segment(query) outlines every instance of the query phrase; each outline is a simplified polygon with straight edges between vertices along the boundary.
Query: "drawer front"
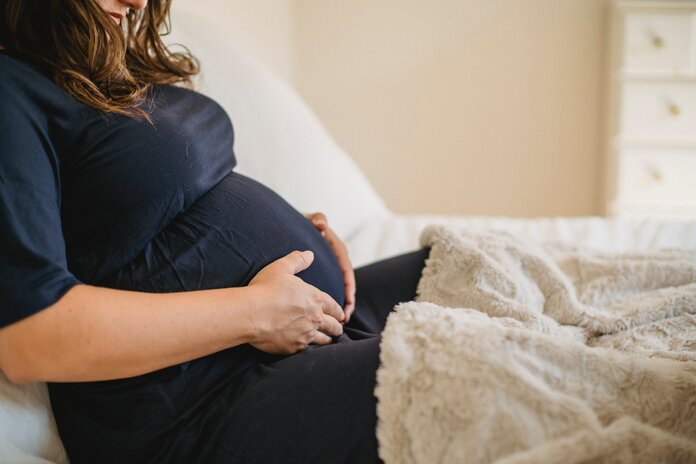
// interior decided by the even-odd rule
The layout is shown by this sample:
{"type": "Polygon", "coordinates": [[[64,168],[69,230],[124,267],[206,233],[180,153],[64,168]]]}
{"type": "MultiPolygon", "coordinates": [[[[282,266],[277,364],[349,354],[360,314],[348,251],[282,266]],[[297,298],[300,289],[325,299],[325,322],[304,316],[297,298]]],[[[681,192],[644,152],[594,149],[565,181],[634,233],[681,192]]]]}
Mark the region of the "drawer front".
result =
{"type": "Polygon", "coordinates": [[[643,82],[624,82],[622,96],[622,104],[621,135],[628,138],[651,139],[692,140],[696,139],[696,82],[677,82],[665,83],[643,82]]]}
{"type": "Polygon", "coordinates": [[[678,75],[692,71],[693,48],[692,33],[694,26],[694,15],[690,13],[626,13],[624,27],[624,59],[623,68],[625,72],[663,72],[678,75]]]}
{"type": "Polygon", "coordinates": [[[690,149],[650,149],[634,148],[622,150],[619,157],[619,174],[617,196],[618,203],[626,205],[643,205],[649,207],[663,207],[673,209],[687,209],[696,207],[696,150],[690,149]]]}

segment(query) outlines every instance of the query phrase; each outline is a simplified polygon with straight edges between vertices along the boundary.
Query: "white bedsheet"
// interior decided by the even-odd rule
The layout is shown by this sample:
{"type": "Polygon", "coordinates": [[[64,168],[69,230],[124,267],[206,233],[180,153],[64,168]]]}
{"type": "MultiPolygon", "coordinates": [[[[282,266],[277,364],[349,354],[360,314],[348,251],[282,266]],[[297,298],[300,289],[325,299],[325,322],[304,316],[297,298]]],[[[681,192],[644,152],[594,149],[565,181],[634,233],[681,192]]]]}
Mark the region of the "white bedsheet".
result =
{"type": "Polygon", "coordinates": [[[374,217],[355,232],[345,239],[353,263],[355,267],[380,259],[408,251],[417,249],[420,232],[428,225],[433,223],[454,225],[458,227],[466,227],[477,232],[493,230],[503,230],[536,240],[551,240],[590,247],[602,251],[614,251],[643,250],[665,248],[681,248],[696,249],[696,220],[607,219],[598,217],[565,218],[561,217],[528,219],[524,218],[426,215],[403,215],[388,213],[374,217]]]}

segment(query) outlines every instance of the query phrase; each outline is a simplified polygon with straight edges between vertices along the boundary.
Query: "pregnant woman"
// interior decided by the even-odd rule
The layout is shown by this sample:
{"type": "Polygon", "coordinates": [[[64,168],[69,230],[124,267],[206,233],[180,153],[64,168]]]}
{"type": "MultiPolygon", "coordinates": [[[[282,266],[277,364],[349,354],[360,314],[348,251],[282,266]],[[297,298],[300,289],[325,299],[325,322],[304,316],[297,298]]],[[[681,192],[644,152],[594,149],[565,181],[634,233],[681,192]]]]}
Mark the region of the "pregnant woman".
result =
{"type": "Polygon", "coordinates": [[[170,9],[166,0],[17,0],[4,0],[0,5],[0,368],[13,383],[47,381],[59,431],[72,463],[310,463],[378,462],[374,389],[381,331],[394,304],[412,299],[428,250],[421,250],[353,270],[345,248],[320,213],[305,217],[267,187],[235,172],[232,124],[218,103],[174,83],[189,84],[198,67],[191,55],[168,52],[158,36],[170,9]]]}

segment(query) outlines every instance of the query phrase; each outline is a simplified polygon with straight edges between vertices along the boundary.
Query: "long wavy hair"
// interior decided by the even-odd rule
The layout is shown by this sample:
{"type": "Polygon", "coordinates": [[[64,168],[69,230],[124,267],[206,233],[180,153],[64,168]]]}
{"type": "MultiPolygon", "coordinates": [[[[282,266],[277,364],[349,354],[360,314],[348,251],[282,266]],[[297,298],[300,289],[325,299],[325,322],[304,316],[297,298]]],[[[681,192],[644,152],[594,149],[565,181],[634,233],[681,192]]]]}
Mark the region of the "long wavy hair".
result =
{"type": "Polygon", "coordinates": [[[170,52],[160,38],[170,31],[169,13],[171,0],[151,0],[143,11],[130,10],[120,26],[93,0],[0,0],[0,43],[9,53],[36,63],[48,71],[54,81],[78,100],[105,113],[116,113],[139,119],[151,120],[143,104],[152,85],[160,83],[181,83],[191,87],[191,79],[199,70],[198,62],[186,48],[181,52],[170,52]]]}

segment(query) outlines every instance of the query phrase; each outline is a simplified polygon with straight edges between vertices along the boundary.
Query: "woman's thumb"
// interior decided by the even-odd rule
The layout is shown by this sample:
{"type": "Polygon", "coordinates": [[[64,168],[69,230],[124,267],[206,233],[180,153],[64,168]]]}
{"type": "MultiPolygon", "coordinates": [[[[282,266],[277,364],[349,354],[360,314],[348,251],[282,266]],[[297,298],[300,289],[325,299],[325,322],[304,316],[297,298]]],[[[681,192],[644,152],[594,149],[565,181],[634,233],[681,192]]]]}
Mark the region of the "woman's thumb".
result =
{"type": "Polygon", "coordinates": [[[290,261],[292,273],[296,274],[309,267],[314,259],[314,253],[310,250],[301,251],[294,251],[286,255],[285,259],[290,261]]]}

